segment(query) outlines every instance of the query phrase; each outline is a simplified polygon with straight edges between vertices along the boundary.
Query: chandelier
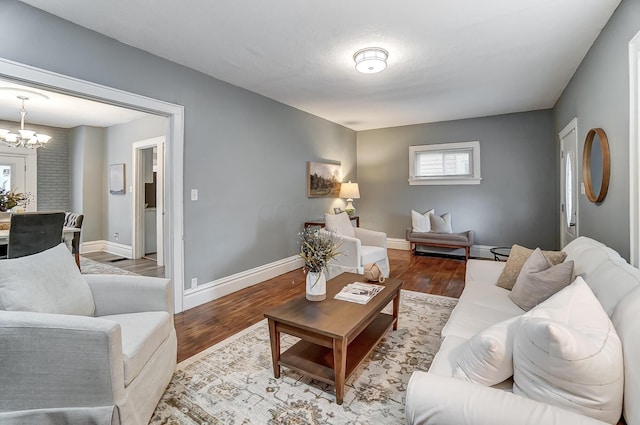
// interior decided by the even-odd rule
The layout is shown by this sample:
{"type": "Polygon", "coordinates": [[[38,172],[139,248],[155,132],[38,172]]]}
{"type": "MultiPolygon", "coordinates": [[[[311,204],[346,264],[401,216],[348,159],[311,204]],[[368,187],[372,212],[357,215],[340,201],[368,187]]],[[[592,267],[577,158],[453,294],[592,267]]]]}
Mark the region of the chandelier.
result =
{"type": "Polygon", "coordinates": [[[45,145],[52,137],[44,134],[39,134],[34,131],[29,130],[25,130],[24,125],[25,117],[27,113],[25,107],[25,101],[29,100],[29,98],[25,96],[18,96],[16,97],[22,101],[22,109],[20,110],[21,122],[20,129],[17,134],[5,129],[0,129],[0,141],[12,147],[24,147],[32,149],[36,149],[45,145]]]}

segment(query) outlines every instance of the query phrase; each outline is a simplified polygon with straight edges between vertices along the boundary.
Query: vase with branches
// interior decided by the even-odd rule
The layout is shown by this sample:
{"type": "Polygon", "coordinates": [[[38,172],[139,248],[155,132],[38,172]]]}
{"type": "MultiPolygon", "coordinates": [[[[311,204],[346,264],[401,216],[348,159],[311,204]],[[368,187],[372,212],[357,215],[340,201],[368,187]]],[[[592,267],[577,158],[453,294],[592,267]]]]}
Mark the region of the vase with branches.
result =
{"type": "Polygon", "coordinates": [[[307,295],[307,299],[314,301],[319,301],[326,298],[326,278],[323,271],[328,271],[328,263],[334,258],[340,254],[339,249],[339,244],[336,244],[329,235],[321,233],[317,228],[306,228],[299,234],[300,251],[299,255],[304,261],[304,271],[306,275],[307,295]]]}

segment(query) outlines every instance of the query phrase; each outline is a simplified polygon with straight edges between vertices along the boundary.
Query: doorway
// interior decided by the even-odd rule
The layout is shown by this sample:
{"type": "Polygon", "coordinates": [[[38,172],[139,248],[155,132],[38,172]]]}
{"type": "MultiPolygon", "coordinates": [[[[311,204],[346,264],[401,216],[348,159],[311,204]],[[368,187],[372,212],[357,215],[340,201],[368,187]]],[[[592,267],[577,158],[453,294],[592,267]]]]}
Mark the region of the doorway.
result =
{"type": "Polygon", "coordinates": [[[24,209],[27,211],[36,211],[37,207],[37,154],[35,150],[6,147],[0,147],[0,189],[9,190],[26,193],[29,195],[29,202],[24,209]]]}
{"type": "MultiPolygon", "coordinates": [[[[166,232],[168,236],[165,240],[167,247],[167,276],[171,278],[174,295],[174,308],[176,313],[183,311],[184,285],[184,252],[183,229],[183,194],[184,110],[183,106],[139,95],[37,68],[0,58],[0,76],[11,81],[18,81],[22,84],[27,84],[68,93],[136,109],[168,117],[167,134],[167,153],[166,172],[169,177],[165,200],[166,206],[166,232]]],[[[36,187],[35,180],[32,186],[36,187]]]]}
{"type": "Polygon", "coordinates": [[[146,258],[155,261],[157,266],[164,266],[165,262],[164,253],[165,240],[164,236],[165,232],[165,203],[164,199],[165,181],[165,136],[134,142],[132,146],[133,182],[133,242],[132,246],[133,258],[146,258]]]}
{"type": "Polygon", "coordinates": [[[578,147],[577,124],[577,118],[575,118],[559,133],[560,147],[560,213],[560,236],[561,248],[578,237],[578,147]]]}

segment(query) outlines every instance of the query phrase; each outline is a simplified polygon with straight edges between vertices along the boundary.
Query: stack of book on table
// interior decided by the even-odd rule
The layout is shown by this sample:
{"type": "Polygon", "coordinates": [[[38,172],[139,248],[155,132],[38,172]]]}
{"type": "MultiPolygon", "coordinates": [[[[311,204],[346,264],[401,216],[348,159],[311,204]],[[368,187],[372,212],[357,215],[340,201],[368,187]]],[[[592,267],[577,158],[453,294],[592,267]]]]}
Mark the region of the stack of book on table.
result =
{"type": "Polygon", "coordinates": [[[334,298],[336,299],[363,304],[367,303],[376,295],[384,289],[383,285],[372,284],[360,282],[356,282],[346,285],[334,298]]]}

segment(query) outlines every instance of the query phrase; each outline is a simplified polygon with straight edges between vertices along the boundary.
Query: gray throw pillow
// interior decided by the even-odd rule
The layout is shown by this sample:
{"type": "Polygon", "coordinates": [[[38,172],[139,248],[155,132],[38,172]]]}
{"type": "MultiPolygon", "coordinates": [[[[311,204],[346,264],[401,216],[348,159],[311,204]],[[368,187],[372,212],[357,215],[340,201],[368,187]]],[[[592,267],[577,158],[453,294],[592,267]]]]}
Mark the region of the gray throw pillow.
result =
{"type": "Polygon", "coordinates": [[[567,261],[556,265],[552,265],[551,261],[547,259],[539,248],[536,248],[523,265],[520,273],[512,290],[509,294],[509,298],[517,305],[524,310],[527,311],[544,301],[563,288],[571,283],[573,271],[573,261],[567,261]]]}
{"type": "Polygon", "coordinates": [[[450,213],[445,213],[440,216],[433,214],[429,214],[429,218],[431,227],[431,231],[435,233],[453,233],[451,222],[451,218],[450,213]]]}
{"type": "Polygon", "coordinates": [[[13,259],[0,260],[0,310],[15,311],[25,311],[45,313],[92,316],[95,310],[95,306],[92,293],[89,286],[80,273],[73,256],[65,245],[62,243],[57,246],[34,255],[13,259]]]}
{"type": "MultiPolygon", "coordinates": [[[[529,257],[534,250],[514,244],[510,250],[510,254],[503,270],[496,284],[498,286],[510,290],[512,289],[524,263],[529,257]]],[[[565,259],[567,255],[564,251],[542,251],[545,257],[550,260],[553,265],[562,263],[565,259]]]]}

